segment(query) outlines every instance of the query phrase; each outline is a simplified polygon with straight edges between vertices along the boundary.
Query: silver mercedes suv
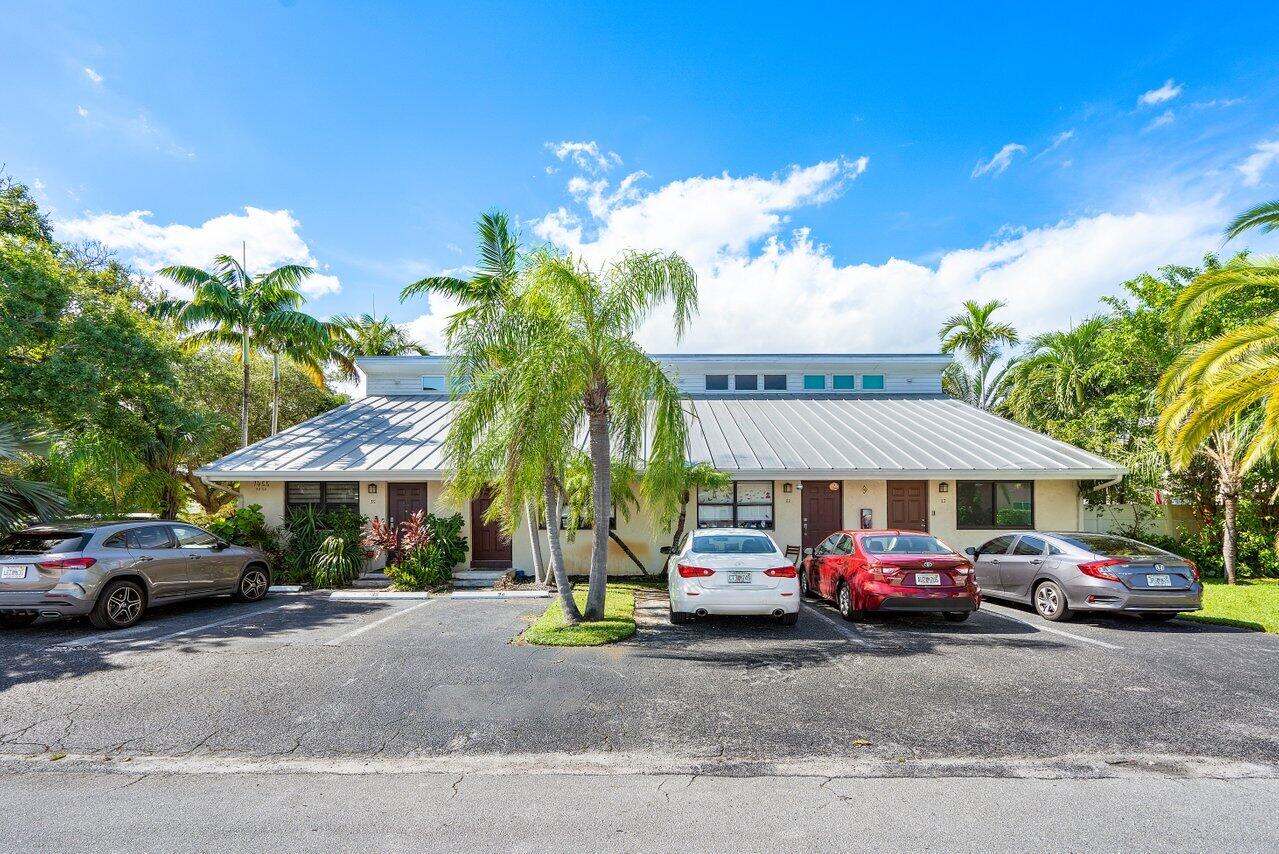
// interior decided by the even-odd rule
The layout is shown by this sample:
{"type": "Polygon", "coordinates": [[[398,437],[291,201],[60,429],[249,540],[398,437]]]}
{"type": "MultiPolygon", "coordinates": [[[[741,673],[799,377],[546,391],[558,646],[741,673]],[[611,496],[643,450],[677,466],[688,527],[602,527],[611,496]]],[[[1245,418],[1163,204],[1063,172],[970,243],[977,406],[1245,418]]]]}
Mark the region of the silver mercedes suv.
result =
{"type": "Polygon", "coordinates": [[[181,522],[134,520],[84,523],[64,522],[33,527],[0,537],[0,628],[27,626],[42,616],[86,616],[97,629],[120,629],[137,623],[149,607],[194,598],[229,594],[240,601],[259,601],[267,595],[272,578],[268,557],[256,549],[232,545],[201,528],[181,522]]]}

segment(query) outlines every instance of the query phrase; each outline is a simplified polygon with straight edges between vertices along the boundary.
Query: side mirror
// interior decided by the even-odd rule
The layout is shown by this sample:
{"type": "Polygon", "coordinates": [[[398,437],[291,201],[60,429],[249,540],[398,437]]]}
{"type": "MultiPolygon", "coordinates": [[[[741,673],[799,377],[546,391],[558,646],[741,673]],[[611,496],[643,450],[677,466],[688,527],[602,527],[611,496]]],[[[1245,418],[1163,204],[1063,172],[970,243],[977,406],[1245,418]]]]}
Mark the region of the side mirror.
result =
{"type": "Polygon", "coordinates": [[[977,548],[972,547],[968,547],[964,549],[964,553],[969,556],[975,558],[978,556],[977,548]]]}
{"type": "Polygon", "coordinates": [[[213,547],[215,551],[221,551],[226,549],[230,547],[230,543],[228,541],[218,538],[213,547]]]}
{"type": "Polygon", "coordinates": [[[809,557],[813,556],[815,550],[811,547],[807,547],[803,551],[804,556],[809,557]]]}
{"type": "Polygon", "coordinates": [[[660,546],[659,552],[664,555],[669,555],[673,553],[672,546],[660,546]]]}

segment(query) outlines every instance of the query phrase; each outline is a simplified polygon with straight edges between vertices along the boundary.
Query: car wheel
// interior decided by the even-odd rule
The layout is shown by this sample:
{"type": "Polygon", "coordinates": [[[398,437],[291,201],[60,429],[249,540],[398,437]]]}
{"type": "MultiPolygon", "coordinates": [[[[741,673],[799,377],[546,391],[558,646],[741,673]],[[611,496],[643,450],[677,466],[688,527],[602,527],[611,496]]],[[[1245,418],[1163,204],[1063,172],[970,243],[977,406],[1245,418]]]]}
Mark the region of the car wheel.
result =
{"type": "Polygon", "coordinates": [[[89,620],[94,627],[101,629],[122,629],[133,625],[141,619],[146,609],[146,595],[142,587],[134,581],[124,579],[112,582],[102,591],[89,615],[89,620]]]}
{"type": "Polygon", "coordinates": [[[1053,622],[1066,621],[1072,616],[1064,592],[1055,581],[1043,581],[1035,589],[1033,596],[1033,602],[1036,612],[1045,619],[1053,622]]]}
{"type": "Polygon", "coordinates": [[[844,619],[851,621],[858,619],[862,613],[852,608],[852,595],[849,586],[845,583],[841,583],[837,592],[837,604],[839,612],[844,619]]]}
{"type": "Polygon", "coordinates": [[[953,622],[965,622],[969,617],[971,612],[965,611],[959,612],[944,612],[943,616],[946,621],[953,622]]]}
{"type": "Polygon", "coordinates": [[[1141,619],[1148,622],[1157,623],[1163,623],[1169,621],[1180,615],[1175,612],[1148,612],[1140,614],[1141,619]]]}
{"type": "Polygon", "coordinates": [[[13,629],[26,627],[34,623],[38,618],[38,614],[0,614],[0,629],[13,629]]]}
{"type": "Polygon", "coordinates": [[[797,624],[799,616],[798,612],[784,614],[777,619],[779,623],[784,626],[793,626],[797,624]]]}
{"type": "Polygon", "coordinates": [[[234,600],[242,602],[254,602],[259,601],[267,595],[270,584],[268,572],[259,566],[254,565],[247,568],[241,576],[238,586],[233,596],[234,600]]]}
{"type": "Polygon", "coordinates": [[[809,582],[807,573],[804,567],[800,566],[798,574],[800,590],[802,596],[808,598],[815,598],[816,594],[811,588],[809,582]]]}
{"type": "Polygon", "coordinates": [[[693,616],[687,612],[677,612],[672,609],[669,612],[669,619],[671,624],[682,624],[690,622],[693,616]]]}

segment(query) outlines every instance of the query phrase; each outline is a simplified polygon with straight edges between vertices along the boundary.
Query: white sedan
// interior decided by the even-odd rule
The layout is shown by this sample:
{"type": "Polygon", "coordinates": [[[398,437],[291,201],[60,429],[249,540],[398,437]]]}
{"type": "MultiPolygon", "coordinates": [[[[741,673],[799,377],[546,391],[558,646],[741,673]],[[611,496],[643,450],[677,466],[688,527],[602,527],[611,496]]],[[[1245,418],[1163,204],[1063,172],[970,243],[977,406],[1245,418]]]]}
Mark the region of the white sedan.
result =
{"type": "MultiPolygon", "coordinates": [[[[799,615],[799,588],[796,568],[769,535],[757,530],[732,528],[698,528],[686,537],[678,553],[671,554],[668,561],[668,579],[671,623],[681,623],[710,614],[733,615],[771,615],[785,625],[795,625],[799,615]]],[[[670,554],[670,548],[664,547],[663,552],[670,554]]]]}

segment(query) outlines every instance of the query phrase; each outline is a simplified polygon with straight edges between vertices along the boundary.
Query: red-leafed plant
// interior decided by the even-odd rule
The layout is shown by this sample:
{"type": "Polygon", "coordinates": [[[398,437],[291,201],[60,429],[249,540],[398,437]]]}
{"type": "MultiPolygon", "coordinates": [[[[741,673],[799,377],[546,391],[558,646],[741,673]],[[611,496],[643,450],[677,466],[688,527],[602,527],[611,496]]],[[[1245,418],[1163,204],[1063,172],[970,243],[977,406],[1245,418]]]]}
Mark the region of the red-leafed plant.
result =
{"type": "Polygon", "coordinates": [[[371,520],[369,528],[365,533],[363,540],[363,545],[374,550],[375,554],[383,551],[387,556],[389,563],[399,558],[400,540],[397,527],[393,524],[386,522],[375,516],[371,520]]]}

